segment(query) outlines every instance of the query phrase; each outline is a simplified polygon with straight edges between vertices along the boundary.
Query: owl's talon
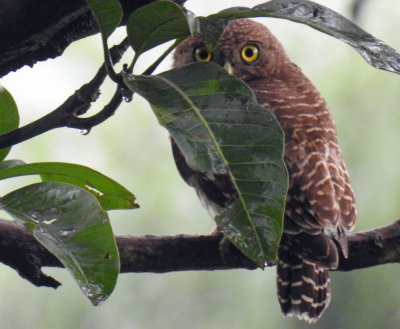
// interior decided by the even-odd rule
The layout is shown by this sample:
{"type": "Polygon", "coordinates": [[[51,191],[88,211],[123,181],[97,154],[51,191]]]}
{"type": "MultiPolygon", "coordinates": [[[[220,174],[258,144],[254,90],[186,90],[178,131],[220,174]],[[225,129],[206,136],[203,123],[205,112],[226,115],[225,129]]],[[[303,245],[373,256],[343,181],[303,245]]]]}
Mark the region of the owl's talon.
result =
{"type": "Polygon", "coordinates": [[[218,247],[220,256],[224,263],[225,263],[226,257],[228,254],[232,245],[232,244],[228,238],[224,237],[223,236],[219,243],[218,247]]]}
{"type": "Polygon", "coordinates": [[[223,236],[222,229],[217,225],[214,230],[209,234],[212,236],[221,236],[221,240],[219,241],[218,248],[220,256],[224,263],[225,263],[226,256],[229,252],[229,250],[232,244],[229,239],[223,236]]]}
{"type": "Polygon", "coordinates": [[[219,241],[218,248],[220,256],[224,263],[225,263],[225,257],[228,253],[231,245],[231,243],[228,238],[224,237],[222,231],[222,229],[217,225],[214,230],[209,234],[212,236],[221,236],[221,240],[219,241]]]}

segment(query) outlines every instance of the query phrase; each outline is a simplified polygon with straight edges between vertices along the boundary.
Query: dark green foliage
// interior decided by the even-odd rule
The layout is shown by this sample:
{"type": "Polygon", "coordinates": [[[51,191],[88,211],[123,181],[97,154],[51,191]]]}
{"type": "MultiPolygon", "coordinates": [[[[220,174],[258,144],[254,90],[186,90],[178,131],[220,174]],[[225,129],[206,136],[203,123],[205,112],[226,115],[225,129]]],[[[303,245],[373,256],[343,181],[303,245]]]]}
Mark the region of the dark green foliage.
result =
{"type": "Polygon", "coordinates": [[[110,295],[115,286],[120,267],[118,252],[107,213],[102,209],[99,203],[93,195],[75,186],[69,184],[56,182],[45,182],[27,186],[8,194],[0,199],[0,206],[12,216],[18,222],[24,225],[31,230],[38,241],[55,255],[71,273],[84,293],[94,305],[99,305],[110,295]]]}
{"type": "MultiPolygon", "coordinates": [[[[19,123],[19,116],[17,107],[15,102],[11,94],[4,88],[0,86],[0,134],[2,134],[17,128],[19,123]]],[[[4,160],[11,148],[7,148],[0,151],[0,161],[4,160]]]]}
{"type": "Polygon", "coordinates": [[[282,230],[284,206],[287,189],[287,174],[283,161],[283,133],[273,114],[259,105],[249,87],[242,81],[230,75],[221,67],[214,63],[196,63],[185,67],[163,73],[157,76],[124,76],[127,85],[147,99],[150,103],[161,125],[167,128],[185,154],[187,162],[192,168],[204,172],[229,175],[232,182],[239,194],[239,199],[217,221],[226,236],[245,254],[262,267],[275,261],[277,249],[282,230]]]}

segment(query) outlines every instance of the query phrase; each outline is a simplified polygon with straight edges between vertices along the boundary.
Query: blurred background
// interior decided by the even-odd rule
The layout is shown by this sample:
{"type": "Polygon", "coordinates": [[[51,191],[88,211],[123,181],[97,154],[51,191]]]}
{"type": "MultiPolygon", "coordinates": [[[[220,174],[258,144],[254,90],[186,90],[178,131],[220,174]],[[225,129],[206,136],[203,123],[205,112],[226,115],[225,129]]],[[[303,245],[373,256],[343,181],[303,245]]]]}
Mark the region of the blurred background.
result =
{"type": "MultiPolygon", "coordinates": [[[[154,328],[232,329],[249,328],[308,328],[309,324],[281,315],[275,292],[275,268],[251,271],[243,270],[157,274],[120,274],[116,289],[108,300],[100,307],[92,307],[66,270],[45,268],[46,272],[64,284],[56,290],[34,287],[9,268],[0,263],[0,316],[2,329],[47,328],[95,328],[99,329],[154,328]]],[[[327,100],[336,121],[339,137],[357,199],[358,215],[357,232],[389,224],[400,217],[400,147],[400,76],[371,68],[350,46],[303,25],[283,20],[263,18],[257,20],[265,23],[282,42],[290,56],[314,83],[327,100]]],[[[89,166],[116,180],[135,193],[142,208],[132,211],[111,211],[110,216],[115,234],[207,234],[215,225],[202,208],[193,190],[182,181],[175,168],[166,131],[159,126],[146,101],[136,96],[132,102],[123,104],[113,117],[84,136],[79,131],[65,128],[52,131],[14,147],[8,158],[18,158],[28,162],[51,161],[72,162],[89,166]]],[[[12,93],[20,110],[21,125],[27,124],[56,108],[71,94],[93,76],[102,62],[102,51],[99,35],[71,44],[62,57],[37,64],[32,68],[25,67],[0,79],[0,83],[12,93]]],[[[400,328],[400,299],[399,266],[394,264],[349,272],[332,272],[332,304],[314,328],[400,328]]],[[[357,23],[364,29],[400,51],[399,26],[400,7],[397,0],[369,1],[364,2],[357,23]]],[[[262,1],[201,1],[189,0],[186,7],[198,15],[207,15],[231,6],[254,6],[262,1]]],[[[348,0],[319,0],[322,4],[335,10],[347,17],[351,17],[352,2],[348,0]]],[[[2,181],[0,195],[36,180],[31,178],[2,181]]],[[[149,53],[141,63],[137,73],[145,69],[159,53],[159,49],[149,53]]],[[[114,90],[113,83],[107,83],[102,90],[101,101],[106,102],[114,90]]],[[[122,39],[125,32],[123,27],[114,34],[111,44],[122,39]]],[[[169,69],[172,61],[167,60],[158,71],[169,69]]],[[[90,113],[102,108],[99,102],[90,113]]]]}

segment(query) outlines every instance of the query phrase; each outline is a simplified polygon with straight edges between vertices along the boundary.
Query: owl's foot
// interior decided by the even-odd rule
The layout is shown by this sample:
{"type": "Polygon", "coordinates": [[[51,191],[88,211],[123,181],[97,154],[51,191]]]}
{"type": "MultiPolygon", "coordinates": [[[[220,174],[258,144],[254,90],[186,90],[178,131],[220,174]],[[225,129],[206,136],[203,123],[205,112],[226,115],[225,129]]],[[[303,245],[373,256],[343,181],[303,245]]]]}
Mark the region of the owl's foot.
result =
{"type": "Polygon", "coordinates": [[[219,247],[218,245],[220,255],[224,263],[225,263],[226,256],[227,256],[230,251],[232,244],[228,238],[224,237],[220,240],[219,245],[219,247]]]}
{"type": "Polygon", "coordinates": [[[226,258],[226,257],[230,251],[232,244],[228,238],[224,237],[221,229],[219,226],[215,226],[217,227],[209,234],[212,235],[221,236],[221,239],[218,246],[220,256],[222,259],[224,263],[226,258]]]}

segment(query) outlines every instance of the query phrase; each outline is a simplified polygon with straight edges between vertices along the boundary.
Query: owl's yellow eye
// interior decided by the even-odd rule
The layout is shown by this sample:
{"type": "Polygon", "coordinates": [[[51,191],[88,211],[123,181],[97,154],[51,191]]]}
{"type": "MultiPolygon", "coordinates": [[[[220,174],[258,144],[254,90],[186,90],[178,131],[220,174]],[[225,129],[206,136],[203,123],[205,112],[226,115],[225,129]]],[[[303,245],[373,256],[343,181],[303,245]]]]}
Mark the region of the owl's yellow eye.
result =
{"type": "Polygon", "coordinates": [[[200,62],[208,62],[211,60],[212,56],[212,55],[209,49],[208,49],[204,46],[200,46],[196,48],[195,48],[193,53],[193,57],[195,61],[200,62]]]}
{"type": "Polygon", "coordinates": [[[241,57],[245,62],[249,63],[253,62],[257,60],[259,56],[259,50],[257,46],[255,45],[250,44],[244,46],[241,51],[241,57]]]}

